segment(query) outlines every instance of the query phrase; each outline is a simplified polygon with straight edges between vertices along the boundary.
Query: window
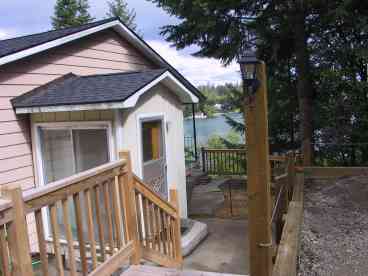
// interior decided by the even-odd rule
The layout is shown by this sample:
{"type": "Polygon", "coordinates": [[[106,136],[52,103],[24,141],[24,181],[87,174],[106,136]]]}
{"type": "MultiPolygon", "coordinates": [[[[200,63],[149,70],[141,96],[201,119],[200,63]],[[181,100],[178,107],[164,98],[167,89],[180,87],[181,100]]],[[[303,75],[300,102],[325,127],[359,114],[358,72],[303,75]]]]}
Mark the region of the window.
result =
{"type": "MultiPolygon", "coordinates": [[[[110,161],[110,144],[111,136],[110,125],[107,123],[101,123],[81,122],[77,124],[53,123],[42,124],[37,128],[38,132],[40,151],[39,159],[42,165],[42,171],[39,172],[43,177],[43,184],[47,184],[72,175],[101,165],[110,161]]],[[[61,237],[65,237],[65,229],[63,223],[63,218],[60,203],[57,207],[57,216],[61,237]]],[[[70,202],[69,207],[72,231],[75,238],[77,232],[74,214],[74,205],[70,202]]],[[[50,237],[50,232],[51,226],[48,222],[45,226],[47,237],[50,237]]],[[[43,210],[44,215],[49,220],[48,210],[43,210]]],[[[81,193],[81,201],[84,206],[84,195],[81,193]]],[[[87,236],[86,229],[83,230],[87,236]]],[[[97,238],[97,228],[95,234],[97,238]]],[[[86,220],[83,224],[86,225],[86,220]]]]}
{"type": "Polygon", "coordinates": [[[73,128],[71,125],[58,128],[48,127],[40,127],[40,140],[42,156],[43,172],[45,184],[58,180],[103,164],[109,162],[109,148],[107,127],[100,127],[93,128],[93,126],[86,128],[73,128]]]}
{"type": "Polygon", "coordinates": [[[162,157],[162,140],[161,125],[161,121],[154,121],[150,122],[143,122],[142,125],[142,132],[143,154],[143,161],[146,162],[159,159],[162,157]]]}

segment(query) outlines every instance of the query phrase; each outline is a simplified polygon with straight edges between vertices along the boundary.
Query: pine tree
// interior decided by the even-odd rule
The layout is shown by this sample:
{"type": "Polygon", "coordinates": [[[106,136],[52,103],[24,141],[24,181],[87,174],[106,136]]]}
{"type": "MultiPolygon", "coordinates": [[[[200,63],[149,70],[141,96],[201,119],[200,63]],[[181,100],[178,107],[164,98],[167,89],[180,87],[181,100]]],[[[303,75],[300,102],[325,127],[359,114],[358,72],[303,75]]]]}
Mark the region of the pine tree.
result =
{"type": "Polygon", "coordinates": [[[94,18],[90,15],[89,11],[88,11],[90,7],[88,1],[89,0],[79,0],[78,3],[78,18],[77,20],[80,25],[88,23],[94,20],[94,18]]]}
{"type": "Polygon", "coordinates": [[[54,29],[61,29],[63,28],[77,26],[91,22],[95,18],[92,18],[88,11],[89,5],[87,0],[57,0],[54,9],[54,16],[50,18],[52,19],[52,24],[54,29]]]}
{"type": "Polygon", "coordinates": [[[125,23],[129,28],[135,31],[136,31],[137,27],[137,24],[135,23],[136,13],[134,9],[129,10],[128,5],[124,0],[114,0],[109,2],[108,1],[109,11],[106,15],[109,17],[119,17],[121,21],[125,23]]]}

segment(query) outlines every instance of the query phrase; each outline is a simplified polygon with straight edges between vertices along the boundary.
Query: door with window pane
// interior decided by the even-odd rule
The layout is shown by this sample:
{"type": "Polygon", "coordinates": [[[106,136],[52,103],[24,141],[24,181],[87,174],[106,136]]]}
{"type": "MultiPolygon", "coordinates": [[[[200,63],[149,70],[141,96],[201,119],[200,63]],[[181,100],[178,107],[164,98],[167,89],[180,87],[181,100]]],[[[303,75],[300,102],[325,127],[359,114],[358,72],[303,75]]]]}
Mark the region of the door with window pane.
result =
{"type": "Polygon", "coordinates": [[[166,177],[166,166],[165,151],[164,130],[162,125],[162,120],[151,120],[149,121],[142,121],[141,124],[142,148],[143,170],[143,178],[146,183],[151,186],[153,190],[161,195],[162,197],[166,198],[168,197],[166,177]]]}
{"type": "MultiPolygon", "coordinates": [[[[103,127],[97,128],[75,128],[71,127],[59,128],[54,128],[40,127],[39,131],[42,154],[42,160],[44,181],[45,185],[58,180],[72,175],[101,165],[110,161],[109,152],[108,135],[107,128],[103,127]]],[[[76,236],[76,230],[74,206],[70,204],[69,208],[73,232],[76,236]]],[[[58,219],[62,236],[64,237],[65,231],[62,218],[61,207],[58,205],[58,219]]],[[[83,203],[83,194],[81,194],[82,201],[83,203]]]]}

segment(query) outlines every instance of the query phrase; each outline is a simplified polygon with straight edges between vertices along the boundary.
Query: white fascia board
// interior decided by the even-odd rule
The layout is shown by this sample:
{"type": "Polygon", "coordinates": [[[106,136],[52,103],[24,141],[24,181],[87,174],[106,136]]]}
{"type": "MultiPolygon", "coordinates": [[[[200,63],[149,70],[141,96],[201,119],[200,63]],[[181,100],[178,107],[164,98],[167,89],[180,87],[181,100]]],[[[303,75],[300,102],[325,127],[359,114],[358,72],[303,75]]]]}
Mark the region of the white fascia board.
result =
{"type": "Polygon", "coordinates": [[[31,107],[23,107],[15,108],[15,113],[18,114],[41,113],[52,112],[79,111],[96,110],[98,110],[119,109],[124,108],[123,102],[112,102],[110,103],[102,103],[92,104],[60,105],[51,106],[31,107]]]}
{"type": "Polygon", "coordinates": [[[0,66],[23,58],[33,55],[64,44],[84,37],[98,32],[112,27],[121,35],[130,42],[138,47],[147,55],[152,59],[161,64],[165,64],[164,60],[144,43],[130,30],[125,26],[118,21],[120,20],[115,20],[86,30],[57,39],[42,44],[37,46],[32,47],[28,49],[12,54],[0,58],[0,66]]]}
{"type": "Polygon", "coordinates": [[[39,53],[44,51],[64,44],[92,34],[115,26],[119,24],[122,25],[117,19],[116,21],[112,21],[86,30],[57,39],[42,44],[10,55],[0,58],[0,66],[20,59],[39,53]]]}
{"type": "Polygon", "coordinates": [[[135,106],[139,99],[141,95],[142,95],[157,84],[163,81],[169,81],[173,83],[178,89],[177,90],[181,95],[177,95],[179,96],[183,95],[182,100],[183,98],[187,98],[189,97],[191,103],[197,103],[199,102],[199,98],[191,92],[176,78],[168,71],[167,71],[161,75],[157,78],[142,88],[134,94],[124,101],[124,108],[130,108],[135,106]]]}

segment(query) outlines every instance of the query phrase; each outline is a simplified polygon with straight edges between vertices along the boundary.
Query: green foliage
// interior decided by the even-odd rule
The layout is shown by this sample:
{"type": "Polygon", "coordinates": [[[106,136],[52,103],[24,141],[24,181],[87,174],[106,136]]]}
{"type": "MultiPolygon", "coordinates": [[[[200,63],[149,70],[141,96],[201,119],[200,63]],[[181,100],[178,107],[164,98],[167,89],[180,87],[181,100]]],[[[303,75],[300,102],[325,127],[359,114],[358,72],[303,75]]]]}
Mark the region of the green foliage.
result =
{"type": "Polygon", "coordinates": [[[108,4],[109,10],[107,14],[108,17],[119,17],[121,21],[125,23],[129,28],[135,31],[137,30],[137,25],[135,21],[136,19],[136,13],[134,9],[130,10],[126,1],[122,0],[112,0],[114,1],[109,1],[108,4]]]}
{"type": "MultiPolygon", "coordinates": [[[[207,99],[203,101],[196,107],[196,112],[200,112],[204,113],[208,117],[213,117],[215,113],[220,112],[240,112],[239,101],[241,101],[241,97],[242,91],[240,86],[234,84],[228,83],[223,85],[209,85],[199,86],[198,88],[207,99]]],[[[187,106],[184,112],[185,116],[191,116],[192,113],[191,106],[187,106]]]]}
{"type": "MultiPolygon", "coordinates": [[[[348,141],[351,143],[366,142],[368,130],[366,117],[367,92],[363,93],[367,77],[368,49],[367,45],[368,33],[368,2],[355,0],[321,1],[310,0],[296,1],[273,1],[235,0],[223,1],[203,0],[199,1],[187,0],[150,0],[172,15],[180,18],[179,23],[163,27],[162,34],[179,49],[192,45],[197,45],[199,50],[194,55],[217,58],[227,64],[237,59],[243,50],[256,45],[260,57],[267,62],[269,86],[269,110],[270,142],[276,151],[282,148],[295,148],[303,140],[309,139],[318,143],[336,140],[340,143],[348,141]],[[343,122],[334,116],[344,109],[343,122]],[[357,111],[346,111],[348,104],[355,107],[357,111]]],[[[352,161],[354,155],[345,150],[345,155],[351,156],[352,161]]]]}
{"type": "Polygon", "coordinates": [[[225,148],[225,145],[222,137],[216,134],[214,134],[210,136],[207,142],[207,147],[209,148],[216,149],[220,149],[225,148]]]}
{"type": "Polygon", "coordinates": [[[52,23],[54,29],[60,29],[68,27],[72,27],[77,26],[88,23],[95,19],[90,15],[88,11],[89,9],[89,5],[87,0],[57,0],[57,1],[54,7],[54,16],[51,17],[52,23]]]}
{"type": "Polygon", "coordinates": [[[82,25],[93,21],[94,19],[90,14],[89,12],[90,6],[88,2],[88,0],[79,0],[78,3],[78,13],[77,20],[80,25],[82,25]]]}

